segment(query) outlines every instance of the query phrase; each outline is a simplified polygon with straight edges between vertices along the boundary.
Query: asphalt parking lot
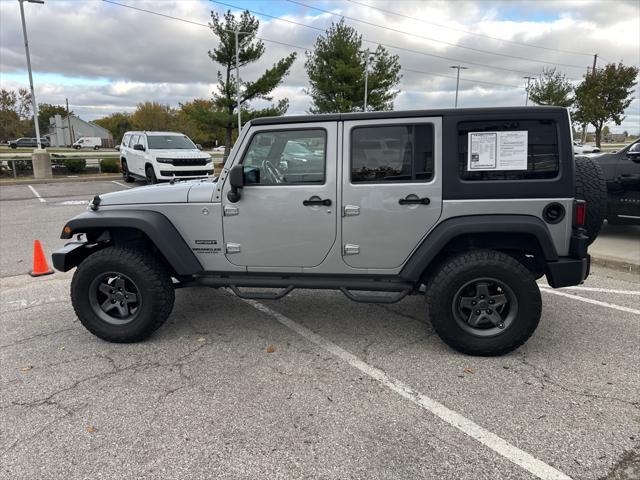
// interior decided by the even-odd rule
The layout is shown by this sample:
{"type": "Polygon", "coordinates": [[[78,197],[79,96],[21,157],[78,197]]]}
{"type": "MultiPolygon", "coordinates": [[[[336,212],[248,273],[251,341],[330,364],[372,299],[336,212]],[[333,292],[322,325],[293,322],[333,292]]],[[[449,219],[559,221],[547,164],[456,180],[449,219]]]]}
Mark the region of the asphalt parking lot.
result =
{"type": "Polygon", "coordinates": [[[455,353],[440,341],[426,321],[424,299],[412,296],[395,305],[355,304],[336,292],[299,290],[280,301],[244,301],[221,289],[178,289],[174,311],[168,322],[147,342],[129,345],[108,344],[92,336],[78,323],[67,296],[72,272],[37,278],[28,277],[33,239],[40,239],[48,253],[64,243],[58,237],[65,220],[82,211],[95,193],[125,189],[130,185],[104,182],[0,186],[0,479],[150,478],[212,478],[575,479],[640,479],[640,278],[636,275],[595,266],[584,286],[553,291],[543,287],[543,315],[539,328],[529,342],[512,354],[496,358],[476,358],[455,353]]]}

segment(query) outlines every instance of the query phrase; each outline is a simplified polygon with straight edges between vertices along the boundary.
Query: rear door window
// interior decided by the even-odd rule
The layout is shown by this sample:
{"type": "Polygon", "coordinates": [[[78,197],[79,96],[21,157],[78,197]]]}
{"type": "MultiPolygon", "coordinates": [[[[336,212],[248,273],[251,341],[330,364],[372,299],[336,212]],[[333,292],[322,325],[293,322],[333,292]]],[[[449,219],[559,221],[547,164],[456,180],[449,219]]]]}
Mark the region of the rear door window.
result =
{"type": "Polygon", "coordinates": [[[539,119],[541,120],[497,120],[467,121],[458,123],[458,172],[460,179],[467,181],[500,180],[550,179],[558,177],[560,166],[560,161],[557,123],[553,120],[539,119]],[[468,145],[469,133],[477,132],[527,132],[526,167],[518,170],[500,170],[468,171],[468,145]]]}

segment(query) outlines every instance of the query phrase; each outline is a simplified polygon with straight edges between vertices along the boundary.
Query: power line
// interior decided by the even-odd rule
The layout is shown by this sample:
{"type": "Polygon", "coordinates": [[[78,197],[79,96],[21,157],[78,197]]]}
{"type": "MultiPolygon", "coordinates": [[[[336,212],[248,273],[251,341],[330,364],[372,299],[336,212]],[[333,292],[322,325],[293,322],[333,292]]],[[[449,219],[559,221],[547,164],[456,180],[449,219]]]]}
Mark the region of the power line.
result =
{"type": "MultiPolygon", "coordinates": [[[[483,67],[490,69],[515,73],[522,75],[537,75],[538,73],[528,71],[518,70],[481,63],[480,62],[466,61],[454,58],[421,51],[368,39],[363,37],[362,40],[368,43],[380,45],[393,49],[439,59],[449,62],[463,63],[483,67]]],[[[240,10],[246,10],[257,15],[292,24],[324,32],[324,29],[284,18],[249,9],[244,9],[235,5],[215,0],[209,0],[209,2],[240,10]]]]}
{"type": "Polygon", "coordinates": [[[334,13],[328,10],[313,6],[294,0],[287,0],[288,2],[335,16],[348,19],[357,22],[374,27],[383,29],[397,33],[438,43],[450,46],[457,48],[464,49],[489,55],[499,56],[509,58],[550,65],[561,66],[573,68],[584,69],[584,65],[578,65],[544,61],[520,56],[490,51],[473,47],[466,46],[437,39],[417,34],[411,33],[398,29],[373,23],[368,21],[344,15],[334,13]]]}
{"type": "MultiPolygon", "coordinates": [[[[116,2],[112,0],[102,0],[103,2],[149,14],[194,25],[203,27],[210,28],[208,24],[201,23],[182,18],[129,5],[116,2]]],[[[455,79],[454,76],[440,74],[405,68],[403,68],[402,71],[428,76],[455,79]]],[[[310,47],[306,47],[278,41],[256,36],[255,38],[268,42],[274,43],[305,51],[313,49],[310,47]]],[[[519,86],[480,80],[464,79],[460,81],[513,88],[522,88],[519,86]]]]}
{"type": "Polygon", "coordinates": [[[510,40],[500,38],[467,30],[431,22],[394,11],[381,8],[354,0],[346,0],[352,3],[363,6],[386,13],[413,20],[438,27],[461,32],[468,34],[482,37],[502,42],[523,46],[570,54],[587,56],[591,57],[592,53],[587,53],[568,50],[559,49],[510,40]]]}

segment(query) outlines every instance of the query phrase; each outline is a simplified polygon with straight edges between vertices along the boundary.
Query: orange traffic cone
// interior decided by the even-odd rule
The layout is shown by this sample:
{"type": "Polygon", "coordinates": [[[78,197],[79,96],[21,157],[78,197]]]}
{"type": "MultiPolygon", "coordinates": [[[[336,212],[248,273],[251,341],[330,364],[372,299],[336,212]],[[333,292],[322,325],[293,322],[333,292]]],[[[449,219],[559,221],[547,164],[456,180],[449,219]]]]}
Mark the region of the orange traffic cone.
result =
{"type": "Polygon", "coordinates": [[[28,273],[33,277],[47,275],[55,273],[48,265],[45,255],[39,240],[34,240],[34,250],[33,271],[28,273]]]}

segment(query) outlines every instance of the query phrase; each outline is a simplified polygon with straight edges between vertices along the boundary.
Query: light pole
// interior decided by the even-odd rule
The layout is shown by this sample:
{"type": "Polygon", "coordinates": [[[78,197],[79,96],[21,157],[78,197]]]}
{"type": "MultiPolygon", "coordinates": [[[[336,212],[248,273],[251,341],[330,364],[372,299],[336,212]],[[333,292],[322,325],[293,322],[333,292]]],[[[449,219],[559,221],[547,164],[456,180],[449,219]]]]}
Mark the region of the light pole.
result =
{"type": "Polygon", "coordinates": [[[459,80],[460,82],[460,70],[465,70],[471,68],[459,65],[453,65],[449,67],[457,70],[456,83],[456,90],[454,107],[457,108],[458,104],[459,80]]]}
{"type": "Polygon", "coordinates": [[[43,0],[18,0],[19,2],[21,17],[24,40],[29,79],[30,85],[31,97],[33,108],[35,127],[37,142],[37,149],[41,149],[41,144],[39,127],[38,116],[38,108],[34,90],[31,65],[26,26],[23,3],[26,1],[29,3],[45,4],[43,0]]]}
{"type": "Polygon", "coordinates": [[[524,77],[523,77],[526,81],[526,95],[525,106],[529,105],[528,104],[529,94],[530,84],[531,80],[534,80],[535,78],[536,77],[526,76],[524,77]]]}
{"type": "Polygon", "coordinates": [[[236,68],[236,82],[237,90],[236,94],[237,106],[238,137],[239,137],[241,129],[241,115],[240,92],[240,86],[239,63],[239,34],[247,35],[252,33],[250,32],[242,32],[237,28],[233,30],[225,30],[228,32],[233,32],[235,37],[235,46],[236,68]]]}
{"type": "Polygon", "coordinates": [[[364,91],[364,95],[363,112],[367,112],[368,90],[368,73],[371,57],[376,55],[376,53],[372,53],[367,49],[359,52],[365,54],[365,69],[364,76],[365,82],[364,91]]]}

